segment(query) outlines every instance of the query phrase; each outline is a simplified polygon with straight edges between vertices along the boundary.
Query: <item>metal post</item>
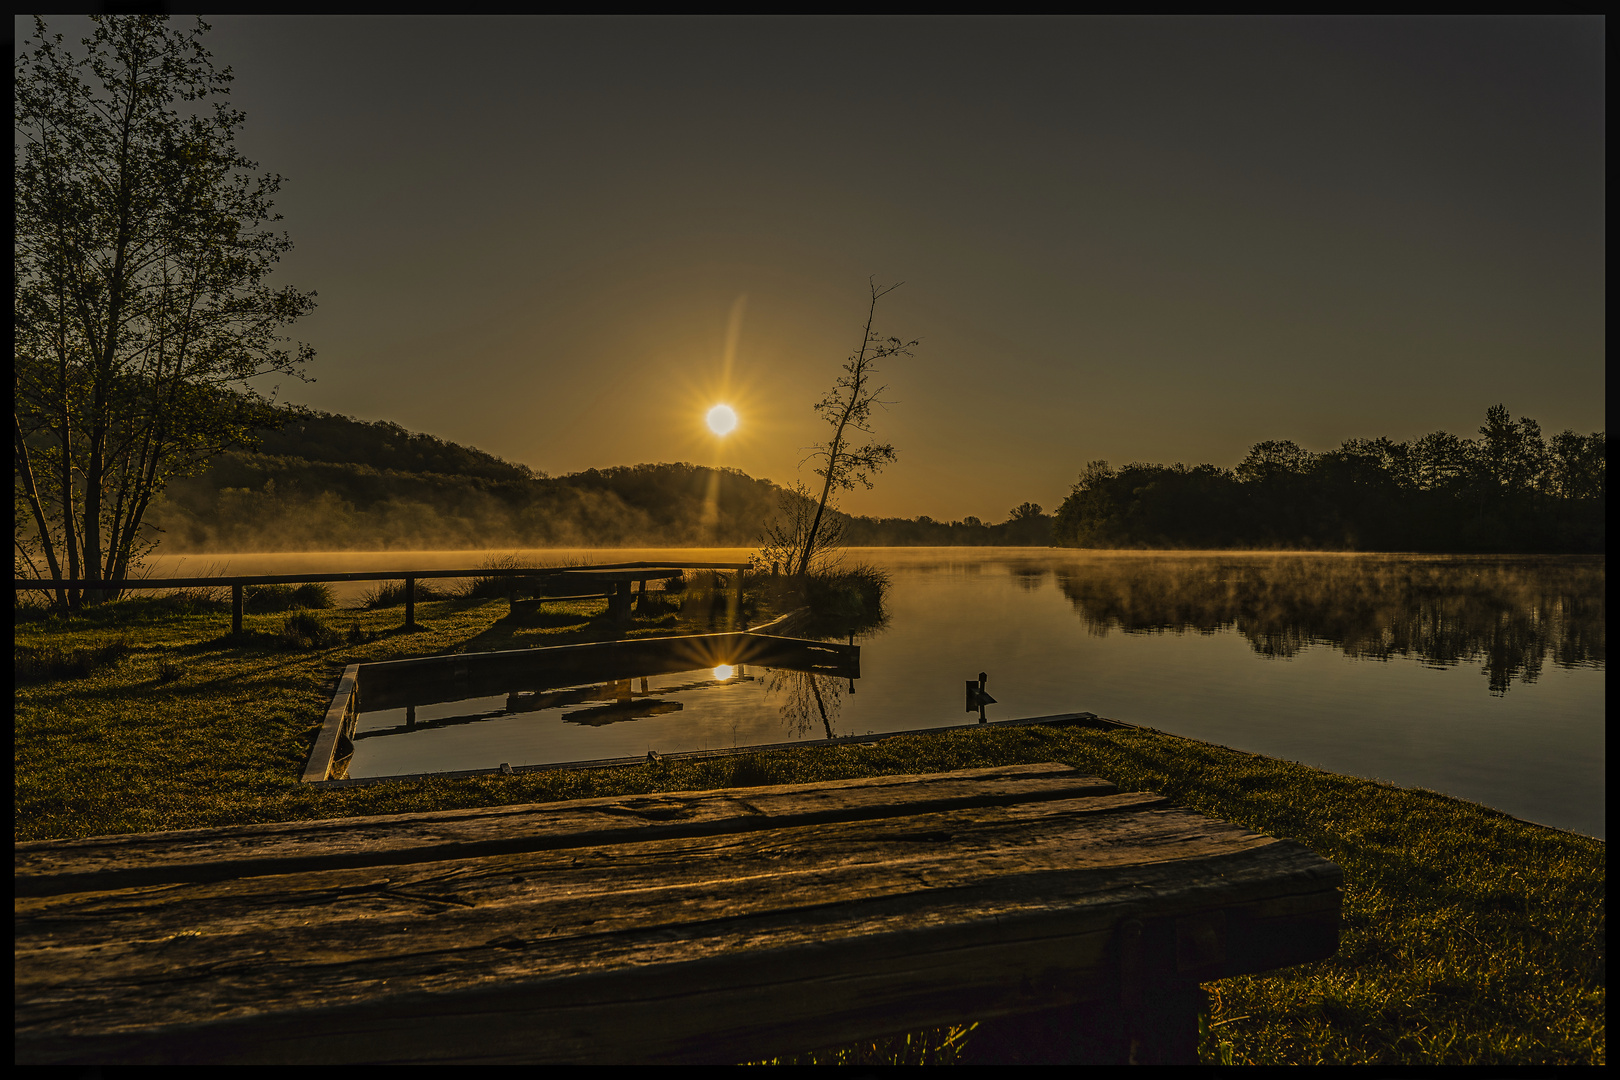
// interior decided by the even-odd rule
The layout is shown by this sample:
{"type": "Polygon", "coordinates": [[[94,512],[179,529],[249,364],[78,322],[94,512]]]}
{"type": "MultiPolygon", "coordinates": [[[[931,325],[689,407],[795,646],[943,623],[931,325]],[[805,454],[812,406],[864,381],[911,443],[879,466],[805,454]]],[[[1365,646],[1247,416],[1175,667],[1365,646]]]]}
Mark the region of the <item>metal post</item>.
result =
{"type": "Polygon", "coordinates": [[[417,629],[415,619],[415,578],[409,575],[405,579],[405,630],[412,631],[417,629]]]}
{"type": "Polygon", "coordinates": [[[232,632],[234,636],[242,634],[243,614],[243,586],[239,584],[232,584],[232,632]]]}

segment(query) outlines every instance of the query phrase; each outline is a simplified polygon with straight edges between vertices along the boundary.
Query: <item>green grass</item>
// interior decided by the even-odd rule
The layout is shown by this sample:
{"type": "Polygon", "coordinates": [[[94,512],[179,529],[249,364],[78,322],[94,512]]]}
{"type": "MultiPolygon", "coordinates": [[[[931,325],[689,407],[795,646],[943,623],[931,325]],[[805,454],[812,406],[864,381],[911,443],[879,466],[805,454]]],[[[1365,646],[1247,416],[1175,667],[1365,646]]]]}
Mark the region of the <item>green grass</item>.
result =
{"type": "MultiPolygon", "coordinates": [[[[316,790],[297,781],[338,674],[345,664],[407,656],[599,640],[615,635],[600,601],[548,605],[533,619],[512,620],[505,601],[471,597],[418,605],[422,631],[404,634],[398,610],[249,614],[240,637],[231,637],[227,611],[142,601],[116,604],[68,620],[29,616],[15,626],[15,646],[35,656],[102,658],[15,688],[14,837],[23,840],[893,774],[1023,762],[1061,761],[1134,790],[1152,789],[1213,816],[1301,842],[1345,869],[1342,945],[1333,959],[1269,974],[1212,983],[1202,1051],[1207,1063],[1551,1066],[1605,1063],[1605,844],[1426,791],[1396,788],[1142,729],[988,728],[885,740],[872,747],[818,747],[650,767],[520,774],[316,790]]],[[[843,1048],[783,1048],[782,1063],[949,1063],[972,1035],[966,1024],[843,1048]]],[[[695,592],[680,615],[666,611],[632,622],[629,636],[708,630],[708,608],[695,592]]]]}

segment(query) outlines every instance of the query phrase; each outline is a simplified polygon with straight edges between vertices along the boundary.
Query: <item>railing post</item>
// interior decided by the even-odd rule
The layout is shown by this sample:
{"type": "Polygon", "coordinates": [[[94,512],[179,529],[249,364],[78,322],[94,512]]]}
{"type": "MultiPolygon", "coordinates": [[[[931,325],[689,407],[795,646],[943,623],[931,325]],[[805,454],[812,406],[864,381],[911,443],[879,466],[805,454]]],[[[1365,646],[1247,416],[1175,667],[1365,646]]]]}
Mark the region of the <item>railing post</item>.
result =
{"type": "Polygon", "coordinates": [[[232,584],[232,635],[238,635],[242,634],[243,614],[243,586],[239,584],[232,584]]]}
{"type": "Polygon", "coordinates": [[[415,578],[409,575],[405,579],[405,630],[412,631],[417,629],[415,619],[415,578]]]}

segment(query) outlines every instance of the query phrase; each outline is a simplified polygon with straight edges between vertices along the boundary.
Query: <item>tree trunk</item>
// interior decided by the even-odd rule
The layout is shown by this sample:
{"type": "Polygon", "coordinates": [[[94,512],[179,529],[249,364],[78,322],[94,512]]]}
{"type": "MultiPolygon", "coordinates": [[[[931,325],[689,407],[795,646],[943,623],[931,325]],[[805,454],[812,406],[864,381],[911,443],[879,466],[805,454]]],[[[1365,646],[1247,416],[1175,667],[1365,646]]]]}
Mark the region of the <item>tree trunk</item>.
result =
{"type": "MultiPolygon", "coordinates": [[[[17,468],[23,480],[25,493],[39,533],[45,557],[53,579],[58,582],[63,581],[59,562],[47,526],[44,511],[34,479],[30,457],[19,419],[14,410],[15,440],[17,459],[17,468]]],[[[66,609],[67,597],[63,586],[58,584],[56,592],[58,606],[66,609]]]]}
{"type": "MultiPolygon", "coordinates": [[[[117,231],[114,243],[114,263],[108,284],[106,324],[100,355],[97,359],[93,397],[90,454],[86,472],[86,497],[84,517],[85,568],[87,580],[103,581],[102,564],[101,504],[106,475],[107,415],[126,298],[125,272],[131,235],[132,187],[130,145],[138,92],[137,79],[142,57],[130,57],[129,83],[120,134],[121,141],[118,159],[117,231]]],[[[96,602],[108,598],[103,590],[95,594],[96,602]]]]}
{"type": "Polygon", "coordinates": [[[798,576],[806,574],[836,473],[839,458],[843,449],[843,435],[850,416],[859,399],[863,384],[866,356],[871,340],[871,328],[875,315],[875,306],[878,295],[875,291],[870,302],[868,319],[863,331],[863,340],[851,378],[850,394],[832,440],[828,447],[828,457],[823,491],[809,531],[804,540],[804,548],[799,561],[798,576]]]}

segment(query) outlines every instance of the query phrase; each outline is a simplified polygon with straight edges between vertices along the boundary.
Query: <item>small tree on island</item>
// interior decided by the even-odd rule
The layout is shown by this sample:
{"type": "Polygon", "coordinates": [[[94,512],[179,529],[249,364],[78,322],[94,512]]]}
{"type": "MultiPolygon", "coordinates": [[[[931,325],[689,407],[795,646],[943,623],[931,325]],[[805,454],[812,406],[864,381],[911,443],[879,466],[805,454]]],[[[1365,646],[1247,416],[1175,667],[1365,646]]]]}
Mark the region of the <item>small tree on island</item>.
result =
{"type": "Polygon", "coordinates": [[[884,404],[878,397],[887,387],[874,385],[878,363],[893,356],[910,356],[918,340],[904,341],[896,337],[883,337],[873,331],[877,301],[904,283],[880,288],[869,280],[870,302],[861,345],[842,368],[843,372],[830,391],[814,406],[815,411],[833,430],[827,442],[813,446],[807,460],[819,461],[813,472],[824,480],[818,500],[800,483],[783,497],[783,516],[767,530],[765,541],[766,558],[779,551],[793,574],[804,576],[815,560],[834,549],[841,538],[841,524],[827,514],[834,491],[852,490],[857,483],[871,489],[873,477],[898,456],[892,444],[869,441],[856,446],[860,435],[872,435],[871,407],[884,404]]]}
{"type": "MultiPolygon", "coordinates": [[[[250,443],[254,427],[276,423],[276,413],[248,381],[274,372],[299,377],[314,352],[304,344],[289,352],[278,330],[314,309],[314,293],[272,289],[263,281],[291,241],[267,228],[280,176],[258,173],[233,142],[245,116],[227,105],[230,70],[217,70],[200,42],[208,24],[178,31],[161,16],[92,16],[93,32],[76,54],[40,20],[16,66],[14,84],[14,406],[15,542],[19,560],[43,578],[31,555],[40,554],[53,581],[76,578],[116,586],[155,542],[141,531],[146,512],[169,479],[200,470],[226,448],[250,443]]],[[[56,600],[65,607],[118,590],[57,588],[56,600]]]]}

